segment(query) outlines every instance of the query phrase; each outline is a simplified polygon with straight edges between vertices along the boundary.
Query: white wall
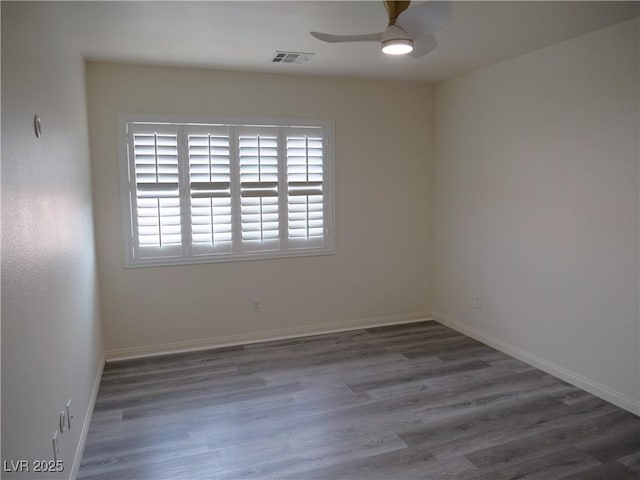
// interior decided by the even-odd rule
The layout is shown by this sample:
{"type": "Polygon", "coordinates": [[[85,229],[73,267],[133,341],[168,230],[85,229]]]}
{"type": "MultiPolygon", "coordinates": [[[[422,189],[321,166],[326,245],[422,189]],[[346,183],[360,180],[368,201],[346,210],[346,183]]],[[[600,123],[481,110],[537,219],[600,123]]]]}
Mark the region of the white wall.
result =
{"type": "Polygon", "coordinates": [[[639,224],[638,152],[639,128],[638,23],[636,19],[438,84],[436,99],[437,124],[434,265],[434,309],[439,317],[472,334],[508,349],[629,409],[640,412],[639,282],[639,224]],[[474,297],[481,296],[481,310],[474,309],[474,297]]]}
{"type": "MultiPolygon", "coordinates": [[[[60,437],[60,453],[66,469],[59,477],[69,479],[96,376],[101,369],[102,345],[95,263],[83,62],[79,55],[72,52],[54,10],[45,4],[2,2],[2,423],[2,459],[8,461],[53,458],[51,438],[58,425],[58,414],[72,398],[73,428],[60,437]],[[36,113],[42,118],[43,134],[39,140],[34,136],[33,117],[36,113]]],[[[33,472],[17,478],[34,478],[33,472]]],[[[47,473],[43,478],[58,478],[47,473]]]]}
{"type": "Polygon", "coordinates": [[[123,355],[155,350],[140,347],[174,344],[162,348],[181,348],[313,332],[349,326],[419,317],[431,311],[431,220],[429,216],[432,194],[433,111],[431,86],[409,83],[237,73],[192,69],[132,66],[90,62],[87,71],[87,84],[101,298],[107,349],[123,355]],[[124,269],[119,187],[116,118],[117,113],[187,114],[240,117],[302,117],[335,120],[336,222],[336,255],[329,256],[131,269],[124,269]],[[262,312],[251,313],[251,299],[262,301],[262,312]]]}

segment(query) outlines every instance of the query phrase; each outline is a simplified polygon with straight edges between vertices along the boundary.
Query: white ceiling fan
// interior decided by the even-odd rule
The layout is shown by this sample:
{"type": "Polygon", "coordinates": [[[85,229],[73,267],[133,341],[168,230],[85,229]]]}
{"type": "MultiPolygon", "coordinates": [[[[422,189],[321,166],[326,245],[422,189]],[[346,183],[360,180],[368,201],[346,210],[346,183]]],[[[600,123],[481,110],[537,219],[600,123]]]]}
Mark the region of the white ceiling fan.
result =
{"type": "Polygon", "coordinates": [[[311,31],[311,35],[319,40],[330,43],[357,42],[379,42],[384,53],[392,55],[408,54],[415,58],[422,57],[431,51],[438,45],[433,33],[448,24],[452,6],[452,1],[430,1],[410,7],[410,1],[383,0],[388,16],[388,25],[384,32],[356,35],[336,35],[311,31]]]}

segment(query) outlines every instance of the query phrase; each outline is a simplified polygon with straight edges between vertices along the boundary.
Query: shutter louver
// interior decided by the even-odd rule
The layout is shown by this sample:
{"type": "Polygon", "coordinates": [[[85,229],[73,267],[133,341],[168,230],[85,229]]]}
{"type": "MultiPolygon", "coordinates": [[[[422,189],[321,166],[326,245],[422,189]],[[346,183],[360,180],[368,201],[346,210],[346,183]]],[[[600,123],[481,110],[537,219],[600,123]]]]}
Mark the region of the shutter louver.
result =
{"type": "Polygon", "coordinates": [[[321,129],[307,128],[288,128],[286,132],[287,195],[288,235],[289,246],[322,246],[324,237],[324,220],[323,216],[324,200],[323,142],[321,129]]]}
{"type": "Polygon", "coordinates": [[[278,173],[278,129],[266,127],[262,128],[243,127],[238,129],[238,151],[240,184],[241,232],[242,247],[244,251],[275,249],[279,247],[279,196],[278,173]]]}
{"type": "Polygon", "coordinates": [[[178,137],[176,127],[158,126],[143,124],[135,126],[132,134],[133,160],[133,179],[135,183],[135,208],[137,236],[137,246],[140,257],[166,255],[174,255],[181,252],[182,242],[178,156],[178,137]]]}
{"type": "Polygon", "coordinates": [[[231,172],[230,139],[228,127],[190,127],[187,131],[190,191],[191,224],[192,249],[194,254],[226,253],[231,252],[233,236],[232,230],[231,172]]]}

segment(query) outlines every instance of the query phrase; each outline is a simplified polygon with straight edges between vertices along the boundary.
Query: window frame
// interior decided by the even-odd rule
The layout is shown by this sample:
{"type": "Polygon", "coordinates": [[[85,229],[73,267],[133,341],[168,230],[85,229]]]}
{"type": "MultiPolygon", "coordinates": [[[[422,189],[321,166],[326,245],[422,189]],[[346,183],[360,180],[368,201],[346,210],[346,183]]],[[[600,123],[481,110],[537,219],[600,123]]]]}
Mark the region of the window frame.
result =
{"type": "MultiPolygon", "coordinates": [[[[333,120],[294,118],[219,117],[183,115],[128,114],[117,114],[117,125],[122,237],[124,249],[124,268],[198,264],[279,258],[318,256],[335,254],[335,187],[334,158],[334,124],[333,120]],[[131,196],[136,194],[135,178],[132,178],[133,164],[127,129],[128,123],[146,123],[176,125],[212,125],[242,127],[278,127],[281,134],[288,126],[302,128],[309,127],[322,128],[323,144],[323,222],[324,233],[321,247],[287,247],[288,231],[280,232],[285,241],[277,250],[269,250],[246,252],[234,250],[241,243],[241,239],[234,238],[231,253],[218,253],[194,256],[188,240],[191,234],[185,231],[191,229],[191,219],[185,215],[185,209],[181,210],[182,245],[180,255],[169,257],[141,258],[136,256],[135,215],[132,210],[135,206],[135,201],[131,196]]],[[[287,189],[286,174],[286,143],[282,134],[279,138],[279,188],[284,190],[284,201],[279,201],[279,214],[285,218],[280,224],[288,227],[286,196],[287,189]]],[[[179,170],[188,170],[188,160],[185,156],[186,145],[183,138],[178,140],[179,170]]],[[[183,185],[185,175],[180,175],[180,202],[190,202],[189,186],[183,185]]],[[[240,220],[240,212],[234,208],[232,215],[235,237],[240,220]]],[[[231,157],[231,171],[238,169],[238,159],[235,151],[231,157]]],[[[232,183],[238,183],[231,191],[239,187],[239,179],[232,174],[232,183]]],[[[235,138],[229,138],[233,144],[235,138]]]]}

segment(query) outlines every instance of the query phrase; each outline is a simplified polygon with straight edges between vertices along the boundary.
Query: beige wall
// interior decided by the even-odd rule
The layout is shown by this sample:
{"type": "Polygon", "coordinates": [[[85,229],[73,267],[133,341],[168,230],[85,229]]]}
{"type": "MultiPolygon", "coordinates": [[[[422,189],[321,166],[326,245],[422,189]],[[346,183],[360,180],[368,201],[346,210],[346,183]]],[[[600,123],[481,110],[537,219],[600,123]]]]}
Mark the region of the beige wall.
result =
{"type": "MultiPolygon", "coordinates": [[[[73,428],[60,437],[60,457],[66,470],[59,475],[40,474],[48,478],[69,478],[88,410],[94,381],[101,367],[102,347],[95,262],[83,62],[79,53],[73,53],[52,5],[2,2],[2,392],[2,459],[7,461],[52,459],[51,441],[58,424],[59,413],[72,398],[73,428]],[[34,136],[33,117],[40,114],[44,134],[39,140],[34,136]]],[[[13,478],[12,474],[3,474],[1,478],[13,478]]],[[[21,474],[20,479],[34,475],[21,474]]]]}
{"type": "Polygon", "coordinates": [[[432,88],[421,84],[222,72],[207,70],[88,63],[87,82],[98,258],[107,350],[131,349],[118,354],[152,351],[141,347],[174,343],[167,348],[189,347],[319,331],[346,326],[415,317],[431,312],[431,221],[433,125],[432,88]],[[124,269],[119,187],[116,115],[122,113],[186,114],[239,117],[303,117],[335,120],[336,224],[336,255],[328,256],[132,269],[124,269]],[[255,298],[262,302],[262,312],[252,314],[250,302],[255,298]]]}
{"type": "Polygon", "coordinates": [[[639,283],[639,227],[638,150],[639,132],[638,20],[583,36],[437,85],[437,132],[435,218],[434,308],[438,316],[486,340],[499,344],[622,405],[640,413],[639,283]],[[475,296],[481,298],[481,309],[474,308],[475,296]]]}

